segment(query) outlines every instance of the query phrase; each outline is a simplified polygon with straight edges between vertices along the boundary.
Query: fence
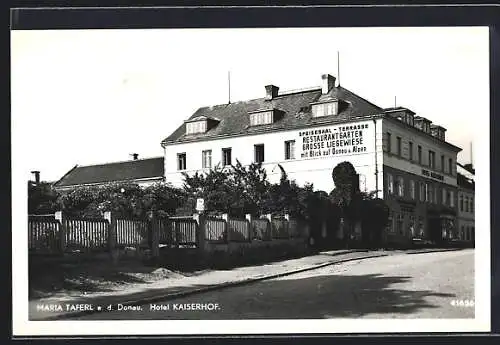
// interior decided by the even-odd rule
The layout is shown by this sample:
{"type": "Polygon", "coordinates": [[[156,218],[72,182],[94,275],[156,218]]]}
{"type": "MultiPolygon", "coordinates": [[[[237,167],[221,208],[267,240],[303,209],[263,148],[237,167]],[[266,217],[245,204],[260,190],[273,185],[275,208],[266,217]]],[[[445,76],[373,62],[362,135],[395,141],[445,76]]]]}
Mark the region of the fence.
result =
{"type": "Polygon", "coordinates": [[[120,247],[125,246],[148,246],[150,234],[149,233],[149,225],[147,220],[138,220],[116,219],[116,245],[120,247]]]}
{"type": "Polygon", "coordinates": [[[60,251],[60,224],[53,215],[49,216],[44,216],[28,215],[28,249],[33,252],[50,253],[60,251]]]}
{"type": "Polygon", "coordinates": [[[247,220],[229,219],[227,223],[228,237],[229,241],[236,242],[249,242],[252,240],[251,227],[251,223],[247,220]]]}
{"type": "Polygon", "coordinates": [[[251,227],[253,235],[253,240],[269,241],[272,239],[271,232],[271,225],[268,219],[254,219],[256,220],[251,220],[251,227]]]}
{"type": "Polygon", "coordinates": [[[213,218],[207,218],[205,226],[206,231],[205,232],[205,237],[207,241],[212,242],[226,243],[228,240],[227,226],[227,222],[225,219],[213,218]]]}
{"type": "Polygon", "coordinates": [[[249,214],[245,219],[234,219],[224,215],[220,218],[208,217],[203,221],[204,229],[200,230],[200,216],[141,219],[114,219],[110,212],[106,212],[102,218],[89,218],[75,219],[63,217],[62,212],[58,212],[54,215],[35,216],[31,214],[28,218],[28,244],[31,253],[40,254],[59,254],[81,252],[112,251],[129,247],[149,248],[158,255],[159,247],[178,248],[196,248],[205,249],[203,243],[225,244],[232,242],[272,241],[274,239],[291,239],[301,237],[298,222],[287,217],[283,218],[274,218],[268,215],[264,218],[253,219],[249,214]]]}
{"type": "Polygon", "coordinates": [[[63,219],[62,223],[64,228],[65,244],[65,251],[89,251],[108,250],[108,239],[109,225],[107,221],[103,219],[63,219]]]}
{"type": "Polygon", "coordinates": [[[289,231],[288,223],[287,219],[283,218],[274,218],[270,221],[272,221],[272,238],[275,239],[287,239],[291,238],[289,231]]]}
{"type": "Polygon", "coordinates": [[[198,225],[197,221],[191,217],[174,217],[169,219],[170,227],[165,228],[172,233],[174,242],[173,243],[178,246],[193,246],[197,245],[198,240],[197,242],[198,225]]]}

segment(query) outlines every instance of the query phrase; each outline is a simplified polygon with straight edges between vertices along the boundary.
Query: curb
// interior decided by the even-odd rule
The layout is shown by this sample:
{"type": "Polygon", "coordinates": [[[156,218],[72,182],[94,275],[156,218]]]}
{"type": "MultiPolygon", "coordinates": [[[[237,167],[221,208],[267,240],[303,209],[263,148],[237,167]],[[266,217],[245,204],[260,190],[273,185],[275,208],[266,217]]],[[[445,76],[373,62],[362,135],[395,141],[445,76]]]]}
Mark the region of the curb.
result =
{"type": "Polygon", "coordinates": [[[468,248],[442,248],[444,249],[439,249],[433,250],[431,249],[419,251],[411,252],[406,253],[406,254],[411,255],[419,254],[432,253],[446,252],[453,251],[459,251],[467,249],[468,248]]]}
{"type": "MultiPolygon", "coordinates": [[[[271,279],[277,278],[300,273],[347,262],[372,258],[388,256],[390,254],[380,253],[382,254],[377,254],[360,257],[343,259],[344,260],[334,260],[308,267],[280,273],[267,275],[259,277],[259,276],[238,281],[211,285],[201,288],[166,294],[140,298],[135,300],[130,300],[119,304],[125,306],[136,305],[161,301],[169,300],[177,298],[226,288],[239,286],[261,281],[271,279]]],[[[100,311],[94,310],[88,310],[79,312],[57,315],[41,319],[34,319],[29,321],[49,321],[67,319],[85,315],[108,312],[105,310],[100,311]]]]}

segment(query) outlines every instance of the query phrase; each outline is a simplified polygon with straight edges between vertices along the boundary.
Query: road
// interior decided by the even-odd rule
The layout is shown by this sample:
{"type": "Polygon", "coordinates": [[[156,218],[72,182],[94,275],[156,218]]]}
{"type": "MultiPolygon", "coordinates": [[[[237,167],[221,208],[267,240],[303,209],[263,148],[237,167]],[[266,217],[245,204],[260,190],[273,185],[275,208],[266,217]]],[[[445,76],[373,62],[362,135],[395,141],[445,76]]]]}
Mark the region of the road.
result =
{"type": "Polygon", "coordinates": [[[167,301],[154,303],[157,308],[170,309],[151,311],[150,303],[138,306],[135,311],[115,311],[86,315],[79,318],[88,320],[145,319],[267,319],[352,318],[474,318],[474,307],[452,305],[453,301],[469,301],[474,299],[474,250],[463,250],[436,253],[414,254],[401,254],[344,263],[284,277],[208,292],[167,301]],[[185,307],[203,308],[206,310],[180,310],[182,304],[185,307]]]}

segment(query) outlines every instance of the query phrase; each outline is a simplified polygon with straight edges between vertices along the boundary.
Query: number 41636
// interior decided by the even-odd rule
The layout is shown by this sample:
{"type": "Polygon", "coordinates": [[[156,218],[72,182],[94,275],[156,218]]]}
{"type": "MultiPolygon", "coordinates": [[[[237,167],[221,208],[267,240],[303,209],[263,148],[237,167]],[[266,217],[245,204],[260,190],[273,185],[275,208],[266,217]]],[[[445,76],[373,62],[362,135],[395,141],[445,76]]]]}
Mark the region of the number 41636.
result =
{"type": "Polygon", "coordinates": [[[451,305],[457,307],[474,307],[474,301],[472,300],[466,300],[468,299],[462,300],[458,300],[454,299],[456,300],[451,300],[451,305]]]}

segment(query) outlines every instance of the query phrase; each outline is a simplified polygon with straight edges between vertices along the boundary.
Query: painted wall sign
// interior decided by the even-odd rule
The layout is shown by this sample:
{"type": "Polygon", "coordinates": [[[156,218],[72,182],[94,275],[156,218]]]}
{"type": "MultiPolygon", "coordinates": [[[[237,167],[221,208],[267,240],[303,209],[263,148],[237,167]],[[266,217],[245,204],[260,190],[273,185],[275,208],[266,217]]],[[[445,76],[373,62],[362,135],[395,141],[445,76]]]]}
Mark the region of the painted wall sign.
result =
{"type": "Polygon", "coordinates": [[[369,123],[361,123],[357,124],[340,125],[317,128],[299,131],[298,152],[300,158],[313,158],[320,157],[344,155],[368,152],[373,145],[373,133],[369,123]]]}
{"type": "Polygon", "coordinates": [[[424,169],[422,169],[422,175],[427,176],[425,177],[429,177],[442,181],[444,181],[444,176],[428,170],[424,169]]]}

